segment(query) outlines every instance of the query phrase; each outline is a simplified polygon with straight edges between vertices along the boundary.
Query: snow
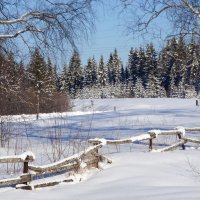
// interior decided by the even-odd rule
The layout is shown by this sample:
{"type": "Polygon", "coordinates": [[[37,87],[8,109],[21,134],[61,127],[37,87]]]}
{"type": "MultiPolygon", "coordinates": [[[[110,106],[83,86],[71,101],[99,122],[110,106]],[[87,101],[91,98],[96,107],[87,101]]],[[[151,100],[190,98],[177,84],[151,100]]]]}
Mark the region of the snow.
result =
{"type": "Polygon", "coordinates": [[[151,135],[153,135],[151,134],[155,135],[156,139],[158,135],[161,134],[161,130],[151,130],[147,132],[151,135]]]}
{"type": "Polygon", "coordinates": [[[186,133],[185,130],[185,128],[183,127],[176,127],[177,130],[181,133],[182,137],[184,137],[186,133]]]}
{"type": "Polygon", "coordinates": [[[29,156],[33,158],[34,161],[36,157],[35,157],[34,153],[30,151],[28,151],[24,152],[24,153],[20,155],[20,157],[22,160],[26,160],[27,156],[29,156]]]}
{"type": "MultiPolygon", "coordinates": [[[[185,199],[196,200],[200,200],[200,194],[199,190],[200,184],[200,178],[199,174],[195,173],[193,166],[200,171],[200,162],[199,157],[200,149],[198,145],[192,143],[186,146],[186,151],[178,149],[172,152],[152,153],[148,153],[148,145],[144,144],[133,143],[128,145],[105,145],[102,150],[105,156],[113,160],[112,164],[105,164],[101,166],[101,169],[88,171],[82,174],[74,175],[70,175],[76,179],[75,184],[67,183],[62,183],[57,186],[30,191],[18,190],[11,188],[4,188],[0,189],[0,193],[1,199],[11,200],[12,199],[24,199],[35,200],[44,199],[53,200],[55,199],[64,200],[68,199],[73,200],[100,200],[105,199],[114,200],[118,199],[131,200],[142,200],[146,199],[151,200],[180,200],[185,199]]],[[[22,117],[32,124],[27,134],[39,137],[34,139],[39,142],[40,136],[45,135],[45,130],[54,127],[53,120],[60,120],[58,124],[62,126],[66,136],[68,132],[73,133],[81,130],[81,136],[89,135],[89,138],[106,138],[99,140],[104,144],[108,141],[117,140],[123,140],[129,138],[140,138],[142,134],[146,135],[148,131],[153,130],[159,135],[159,131],[168,130],[178,130],[184,134],[184,127],[190,128],[195,127],[199,127],[200,111],[200,107],[195,106],[195,99],[101,99],[93,100],[94,106],[90,108],[91,100],[75,100],[74,105],[73,112],[67,113],[41,114],[40,118],[37,122],[34,116],[18,116],[16,120],[19,121],[22,117]],[[67,119],[68,124],[66,125],[61,121],[60,116],[67,119]],[[115,105],[116,111],[114,109],[115,105]]],[[[200,137],[197,132],[186,132],[187,136],[194,138],[200,137]]],[[[161,140],[159,139],[175,136],[160,136],[154,140],[161,140]]],[[[80,163],[83,168],[85,163],[80,163]]],[[[38,158],[38,154],[36,154],[36,162],[38,158]]],[[[172,144],[171,139],[168,143],[172,144]]],[[[42,148],[37,150],[42,151],[42,148]]]]}
{"type": "Polygon", "coordinates": [[[22,161],[26,161],[27,156],[33,157],[31,158],[34,160],[35,160],[35,156],[33,152],[29,151],[28,151],[24,152],[24,153],[20,155],[8,156],[2,156],[0,157],[3,161],[3,159],[9,159],[7,160],[14,159],[21,159],[22,161]]]}
{"type": "Polygon", "coordinates": [[[53,169],[61,165],[68,164],[70,162],[77,160],[79,160],[81,156],[97,148],[98,148],[104,144],[106,144],[104,143],[102,144],[101,144],[94,146],[89,147],[85,150],[80,152],[80,153],[75,154],[67,158],[63,159],[60,160],[51,164],[44,165],[40,166],[31,166],[30,164],[30,166],[34,171],[34,167],[37,171],[38,169],[41,170],[45,171],[45,169],[53,169]]]}

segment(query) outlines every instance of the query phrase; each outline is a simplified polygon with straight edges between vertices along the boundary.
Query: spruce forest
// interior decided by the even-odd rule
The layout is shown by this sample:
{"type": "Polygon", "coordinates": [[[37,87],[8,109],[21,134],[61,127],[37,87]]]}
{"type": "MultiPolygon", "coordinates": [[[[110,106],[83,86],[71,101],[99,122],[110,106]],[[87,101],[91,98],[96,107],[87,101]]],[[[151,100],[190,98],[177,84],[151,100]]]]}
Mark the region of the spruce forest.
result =
{"type": "Polygon", "coordinates": [[[120,56],[116,49],[111,53],[108,60],[104,60],[102,55],[99,61],[89,57],[86,66],[82,65],[80,56],[78,52],[74,52],[69,63],[63,66],[59,71],[51,58],[46,58],[41,54],[39,49],[35,49],[30,56],[30,61],[26,64],[16,61],[12,53],[6,54],[0,53],[0,96],[1,108],[0,115],[20,114],[22,113],[57,112],[65,111],[70,109],[69,98],[109,98],[116,97],[121,98],[125,97],[140,98],[155,98],[159,97],[180,98],[189,98],[198,97],[200,89],[200,43],[194,39],[187,41],[181,37],[173,38],[168,41],[164,48],[159,51],[156,50],[153,44],[149,44],[144,48],[131,48],[128,57],[127,63],[122,63],[120,56]]]}

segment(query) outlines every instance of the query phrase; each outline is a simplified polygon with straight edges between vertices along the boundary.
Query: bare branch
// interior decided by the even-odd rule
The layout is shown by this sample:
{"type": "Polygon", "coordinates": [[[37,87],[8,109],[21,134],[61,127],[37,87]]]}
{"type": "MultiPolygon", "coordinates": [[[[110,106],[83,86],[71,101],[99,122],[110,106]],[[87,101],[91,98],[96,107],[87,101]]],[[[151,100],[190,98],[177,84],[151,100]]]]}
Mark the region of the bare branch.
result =
{"type": "Polygon", "coordinates": [[[180,0],[184,3],[184,5],[190,9],[199,19],[200,17],[200,10],[196,9],[193,5],[192,7],[192,3],[191,5],[188,1],[184,0],[180,0]]]}
{"type": "Polygon", "coordinates": [[[161,23],[158,19],[168,20],[169,24],[169,28],[170,29],[166,30],[165,26],[161,25],[159,28],[164,31],[167,36],[172,35],[180,35],[185,36],[196,35],[198,38],[200,34],[200,1],[192,0],[120,0],[123,6],[122,9],[125,17],[129,16],[130,21],[126,21],[126,25],[131,32],[131,33],[135,34],[139,33],[140,38],[142,34],[149,34],[150,32],[155,33],[155,31],[161,23]]]}
{"type": "Polygon", "coordinates": [[[76,48],[76,43],[83,39],[87,38],[89,31],[93,26],[93,19],[94,14],[92,10],[92,4],[94,0],[60,0],[59,2],[55,0],[36,0],[29,5],[26,0],[5,0],[0,2],[0,27],[1,31],[0,36],[0,40],[3,41],[3,45],[7,47],[7,44],[15,43],[19,47],[23,43],[28,44],[32,49],[36,46],[39,46],[41,48],[50,50],[54,49],[67,48],[69,49],[69,43],[72,48],[76,48]],[[23,33],[23,38],[18,36],[21,36],[23,33]],[[8,40],[16,38],[16,40],[8,40]]]}
{"type": "Polygon", "coordinates": [[[7,35],[0,35],[0,39],[6,39],[15,38],[19,36],[21,34],[27,32],[42,32],[42,30],[36,29],[32,27],[27,27],[24,29],[19,31],[14,34],[10,35],[9,34],[7,35]]]}

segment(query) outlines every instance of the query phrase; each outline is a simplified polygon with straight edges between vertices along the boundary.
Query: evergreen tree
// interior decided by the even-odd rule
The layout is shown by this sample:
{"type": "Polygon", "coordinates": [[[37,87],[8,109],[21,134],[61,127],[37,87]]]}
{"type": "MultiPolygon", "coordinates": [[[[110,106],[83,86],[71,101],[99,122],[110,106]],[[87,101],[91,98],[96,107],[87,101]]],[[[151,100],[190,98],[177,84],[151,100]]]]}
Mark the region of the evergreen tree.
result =
{"type": "Polygon", "coordinates": [[[28,69],[28,74],[30,82],[31,85],[40,93],[51,93],[51,90],[55,88],[54,87],[51,79],[53,78],[50,76],[48,68],[44,58],[40,53],[39,49],[37,47],[31,57],[30,63],[28,69]]]}
{"type": "Polygon", "coordinates": [[[136,84],[137,78],[139,75],[139,71],[138,73],[139,67],[139,57],[138,52],[137,50],[133,50],[133,49],[132,47],[129,53],[128,60],[128,68],[130,76],[130,80],[133,84],[134,85],[136,84]]]}
{"type": "Polygon", "coordinates": [[[116,49],[115,48],[113,55],[113,78],[114,84],[120,83],[120,79],[121,75],[120,73],[122,66],[123,68],[122,63],[120,57],[119,58],[118,53],[116,49]]]}
{"type": "Polygon", "coordinates": [[[141,79],[143,86],[146,87],[147,79],[147,75],[146,77],[147,72],[146,61],[146,57],[145,52],[143,48],[140,48],[139,55],[139,62],[138,75],[137,77],[141,79]]]}
{"type": "Polygon", "coordinates": [[[146,97],[146,92],[142,82],[141,78],[138,78],[135,85],[133,89],[134,93],[134,97],[138,98],[142,98],[146,97]]]}
{"type": "Polygon", "coordinates": [[[181,81],[182,83],[182,87],[185,83],[185,79],[184,79],[186,71],[186,65],[187,51],[185,43],[183,39],[183,37],[179,37],[178,43],[177,46],[177,55],[175,69],[175,84],[176,86],[181,85],[181,81]]]}
{"type": "Polygon", "coordinates": [[[120,72],[122,64],[122,63],[119,57],[116,49],[115,49],[113,54],[110,54],[110,57],[107,65],[108,69],[108,74],[109,82],[111,85],[115,85],[119,83],[120,81],[120,72]]]}
{"type": "Polygon", "coordinates": [[[127,66],[125,69],[124,75],[125,77],[125,84],[128,85],[130,77],[130,74],[127,66]]]}
{"type": "MultiPolygon", "coordinates": [[[[197,45],[193,37],[192,39],[188,46],[188,55],[187,62],[186,79],[186,85],[188,86],[194,86],[197,92],[200,90],[200,58],[198,54],[200,50],[199,45],[197,45]]],[[[191,88],[193,87],[189,87],[191,88]]]]}
{"type": "Polygon", "coordinates": [[[152,43],[149,45],[147,45],[146,54],[146,75],[147,83],[150,76],[156,76],[154,77],[159,78],[159,75],[157,56],[155,49],[152,43]]]}
{"type": "Polygon", "coordinates": [[[60,90],[63,91],[69,91],[68,84],[67,85],[68,75],[68,68],[66,64],[64,64],[61,74],[60,82],[61,84],[60,90]]]}
{"type": "Polygon", "coordinates": [[[88,61],[88,62],[85,69],[85,81],[84,81],[86,86],[90,86],[91,87],[96,85],[97,83],[97,65],[95,60],[93,56],[93,59],[89,58],[88,61]]]}
{"type": "Polygon", "coordinates": [[[81,65],[81,61],[79,53],[75,51],[72,56],[70,60],[67,76],[66,82],[68,90],[69,90],[70,96],[71,94],[74,98],[79,89],[80,91],[83,87],[83,71],[81,65]]]}
{"type": "Polygon", "coordinates": [[[175,57],[176,53],[177,45],[175,38],[171,39],[173,40],[168,41],[167,45],[162,50],[160,55],[159,64],[158,64],[162,70],[162,83],[161,83],[164,88],[165,88],[167,97],[169,97],[171,93],[171,85],[175,84],[174,83],[174,74],[172,74],[172,68],[175,62],[175,57]],[[173,77],[173,83],[171,83],[172,79],[172,75],[173,77]]]}
{"type": "Polygon", "coordinates": [[[98,82],[100,86],[101,87],[105,87],[107,84],[108,80],[107,80],[108,78],[107,69],[104,63],[104,60],[102,55],[101,55],[98,67],[98,82]]]}
{"type": "Polygon", "coordinates": [[[31,57],[30,63],[28,69],[28,75],[30,83],[30,86],[33,87],[34,90],[36,95],[37,103],[37,119],[38,117],[39,112],[47,112],[47,110],[43,110],[42,107],[45,103],[45,98],[49,98],[50,99],[53,94],[54,90],[55,90],[55,86],[52,82],[52,77],[50,76],[48,68],[44,58],[41,54],[38,48],[36,48],[31,57]]]}
{"type": "Polygon", "coordinates": [[[109,84],[112,85],[114,84],[114,78],[113,63],[113,56],[111,52],[107,65],[108,76],[109,84]]]}
{"type": "Polygon", "coordinates": [[[125,71],[123,65],[122,66],[120,72],[120,82],[123,84],[125,84],[126,79],[125,78],[125,71]]]}

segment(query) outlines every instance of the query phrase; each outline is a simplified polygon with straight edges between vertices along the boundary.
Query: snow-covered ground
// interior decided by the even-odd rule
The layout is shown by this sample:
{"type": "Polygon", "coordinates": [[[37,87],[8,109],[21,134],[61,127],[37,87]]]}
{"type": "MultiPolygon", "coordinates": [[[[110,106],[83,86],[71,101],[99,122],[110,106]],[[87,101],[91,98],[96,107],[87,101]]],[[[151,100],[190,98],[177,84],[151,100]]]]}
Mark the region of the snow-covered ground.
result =
{"type": "MultiPolygon", "coordinates": [[[[189,144],[185,151],[177,149],[176,151],[164,153],[148,153],[148,146],[144,144],[135,144],[116,146],[112,147],[108,146],[104,147],[103,151],[107,156],[113,160],[113,164],[104,166],[102,170],[94,170],[82,175],[83,181],[79,183],[75,184],[64,183],[54,187],[32,191],[17,190],[9,188],[0,189],[0,193],[1,199],[28,199],[32,200],[41,199],[66,199],[75,200],[105,199],[114,200],[119,199],[130,200],[134,199],[138,200],[145,199],[151,200],[172,199],[200,199],[200,194],[199,190],[200,184],[200,164],[199,155],[200,151],[197,145],[189,144]]],[[[200,107],[195,106],[195,99],[101,99],[95,100],[74,100],[73,112],[59,114],[55,113],[51,114],[41,114],[38,122],[35,118],[35,115],[28,115],[10,117],[10,123],[15,126],[20,123],[28,124],[29,128],[26,130],[25,134],[31,144],[28,149],[26,144],[21,151],[30,150],[34,151],[37,143],[44,139],[52,129],[58,129],[62,131],[62,139],[68,141],[73,139],[82,140],[90,138],[101,137],[111,139],[124,138],[141,134],[153,129],[172,129],[178,126],[189,127],[196,127],[200,126],[200,107]]],[[[176,139],[171,136],[166,139],[158,140],[155,147],[158,148],[166,143],[170,143],[176,139]]],[[[190,133],[190,137],[199,137],[200,134],[194,133],[190,133]]],[[[41,145],[36,154],[36,161],[41,150],[41,145]]],[[[24,126],[20,128],[19,132],[24,130],[24,126]]]]}

